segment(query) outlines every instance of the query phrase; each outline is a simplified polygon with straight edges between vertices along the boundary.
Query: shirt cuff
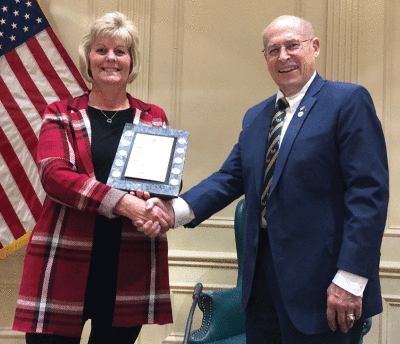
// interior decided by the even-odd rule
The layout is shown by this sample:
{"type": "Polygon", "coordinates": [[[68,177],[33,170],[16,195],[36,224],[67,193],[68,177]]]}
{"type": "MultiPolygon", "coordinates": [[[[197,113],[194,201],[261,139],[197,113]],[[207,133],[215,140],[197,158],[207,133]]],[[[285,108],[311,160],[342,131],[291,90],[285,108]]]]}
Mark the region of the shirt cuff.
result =
{"type": "Polygon", "coordinates": [[[363,297],[362,296],[368,280],[367,278],[356,275],[342,270],[339,270],[336,274],[333,280],[333,283],[349,292],[354,295],[363,297]]]}
{"type": "Polygon", "coordinates": [[[184,225],[190,222],[195,219],[194,213],[192,209],[186,201],[179,197],[178,198],[174,198],[168,202],[172,205],[175,213],[175,224],[174,228],[176,228],[184,225]]]}

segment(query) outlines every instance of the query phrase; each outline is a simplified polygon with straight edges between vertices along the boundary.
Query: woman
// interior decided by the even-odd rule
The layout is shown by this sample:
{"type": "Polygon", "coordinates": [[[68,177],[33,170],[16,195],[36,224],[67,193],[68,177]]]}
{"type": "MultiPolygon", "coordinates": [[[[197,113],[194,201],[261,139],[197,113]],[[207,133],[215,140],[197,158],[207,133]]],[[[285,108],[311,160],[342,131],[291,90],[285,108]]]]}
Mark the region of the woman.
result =
{"type": "Polygon", "coordinates": [[[81,74],[92,84],[92,91],[78,98],[52,103],[45,111],[37,153],[37,162],[43,186],[47,194],[41,217],[32,233],[25,260],[20,292],[13,329],[26,332],[26,343],[79,343],[82,329],[86,319],[92,319],[92,327],[89,343],[134,343],[143,324],[164,324],[172,322],[168,274],[166,237],[150,238],[141,233],[133,226],[132,221],[154,221],[154,232],[173,225],[167,215],[160,210],[146,212],[144,200],[122,191],[108,187],[106,183],[124,126],[126,122],[165,128],[169,124],[162,108],[135,99],[126,93],[126,85],[137,77],[139,67],[138,35],[135,26],[120,13],[109,13],[95,21],[83,39],[79,49],[81,74]]]}

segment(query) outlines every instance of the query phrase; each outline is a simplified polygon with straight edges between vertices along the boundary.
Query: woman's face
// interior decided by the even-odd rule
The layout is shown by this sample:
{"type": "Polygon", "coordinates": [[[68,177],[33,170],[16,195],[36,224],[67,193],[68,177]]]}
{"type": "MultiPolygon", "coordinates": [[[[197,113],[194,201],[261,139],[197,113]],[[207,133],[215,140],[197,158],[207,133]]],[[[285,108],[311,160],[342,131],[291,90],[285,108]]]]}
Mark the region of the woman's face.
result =
{"type": "Polygon", "coordinates": [[[123,40],[106,35],[103,35],[96,38],[91,48],[89,55],[89,67],[93,80],[93,84],[107,84],[111,85],[119,84],[126,85],[128,77],[130,72],[131,60],[128,48],[123,40]]]}

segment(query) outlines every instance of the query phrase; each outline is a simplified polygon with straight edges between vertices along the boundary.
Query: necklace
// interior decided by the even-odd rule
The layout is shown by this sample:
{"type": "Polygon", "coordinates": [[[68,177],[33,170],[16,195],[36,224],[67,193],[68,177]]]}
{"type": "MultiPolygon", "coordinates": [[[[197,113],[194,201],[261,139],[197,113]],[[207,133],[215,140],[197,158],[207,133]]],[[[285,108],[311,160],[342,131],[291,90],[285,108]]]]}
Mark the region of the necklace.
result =
{"type": "Polygon", "coordinates": [[[107,123],[111,124],[112,122],[112,120],[115,116],[120,110],[118,110],[110,117],[108,117],[100,108],[101,113],[107,118],[107,123]]]}

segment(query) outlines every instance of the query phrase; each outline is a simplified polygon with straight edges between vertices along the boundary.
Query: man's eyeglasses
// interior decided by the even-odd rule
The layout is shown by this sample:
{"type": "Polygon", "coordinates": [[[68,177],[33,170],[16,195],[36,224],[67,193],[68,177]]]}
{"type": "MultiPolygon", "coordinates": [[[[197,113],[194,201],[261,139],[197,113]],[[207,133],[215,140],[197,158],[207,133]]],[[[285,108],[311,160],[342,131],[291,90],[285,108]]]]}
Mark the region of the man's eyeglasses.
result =
{"type": "Polygon", "coordinates": [[[264,49],[262,51],[265,56],[272,57],[276,57],[280,55],[281,49],[283,47],[284,47],[286,52],[290,54],[290,53],[294,53],[300,49],[302,44],[302,43],[306,42],[311,41],[314,39],[312,38],[301,41],[297,41],[297,40],[285,42],[283,45],[273,45],[264,49]]]}

